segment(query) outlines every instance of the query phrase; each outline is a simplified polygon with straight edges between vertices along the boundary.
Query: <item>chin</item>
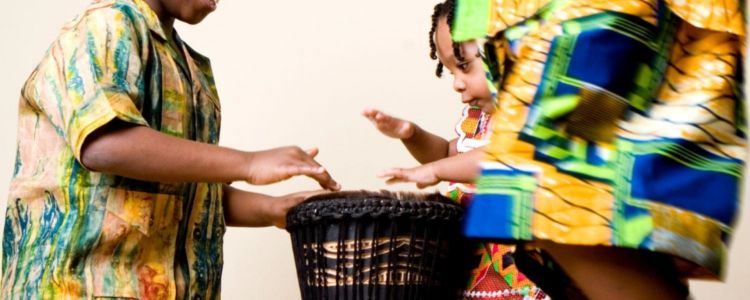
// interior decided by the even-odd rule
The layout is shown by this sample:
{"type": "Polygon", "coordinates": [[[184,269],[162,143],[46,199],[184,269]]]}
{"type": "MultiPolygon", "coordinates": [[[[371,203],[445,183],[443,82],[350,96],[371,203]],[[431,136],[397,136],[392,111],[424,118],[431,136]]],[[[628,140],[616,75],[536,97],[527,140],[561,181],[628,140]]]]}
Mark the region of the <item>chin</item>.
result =
{"type": "Polygon", "coordinates": [[[185,23],[192,25],[198,24],[198,23],[202,22],[209,13],[200,13],[190,16],[180,17],[179,20],[185,23]]]}

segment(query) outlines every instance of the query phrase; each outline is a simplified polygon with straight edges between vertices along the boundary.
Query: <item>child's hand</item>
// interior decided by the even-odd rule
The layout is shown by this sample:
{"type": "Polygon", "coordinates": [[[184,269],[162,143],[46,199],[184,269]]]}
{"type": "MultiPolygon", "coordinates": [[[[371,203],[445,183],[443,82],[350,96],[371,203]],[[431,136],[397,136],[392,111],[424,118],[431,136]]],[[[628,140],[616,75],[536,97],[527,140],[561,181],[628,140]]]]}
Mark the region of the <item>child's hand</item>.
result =
{"type": "Polygon", "coordinates": [[[309,191],[299,192],[281,196],[269,198],[266,203],[267,204],[266,211],[268,219],[272,225],[282,229],[286,229],[286,218],[288,211],[308,198],[315,195],[321,194],[327,192],[324,190],[317,190],[315,191],[309,191]]]}
{"type": "Polygon", "coordinates": [[[251,152],[247,163],[248,169],[246,181],[251,184],[258,185],[263,185],[277,182],[288,179],[294,176],[302,175],[307,176],[317,181],[322,188],[334,191],[339,190],[340,186],[321,165],[313,159],[318,153],[318,148],[303,150],[295,146],[289,146],[262,151],[251,152]]]}
{"type": "Polygon", "coordinates": [[[400,139],[406,139],[412,137],[415,131],[415,125],[411,122],[393,117],[375,109],[369,108],[363,110],[362,115],[371,121],[377,128],[380,132],[389,137],[400,139]]]}
{"type": "Polygon", "coordinates": [[[416,183],[416,186],[421,189],[427,187],[437,184],[440,180],[436,175],[432,164],[427,164],[416,167],[407,169],[396,168],[381,172],[378,176],[382,178],[386,178],[386,184],[392,184],[404,182],[411,182],[416,183]]]}

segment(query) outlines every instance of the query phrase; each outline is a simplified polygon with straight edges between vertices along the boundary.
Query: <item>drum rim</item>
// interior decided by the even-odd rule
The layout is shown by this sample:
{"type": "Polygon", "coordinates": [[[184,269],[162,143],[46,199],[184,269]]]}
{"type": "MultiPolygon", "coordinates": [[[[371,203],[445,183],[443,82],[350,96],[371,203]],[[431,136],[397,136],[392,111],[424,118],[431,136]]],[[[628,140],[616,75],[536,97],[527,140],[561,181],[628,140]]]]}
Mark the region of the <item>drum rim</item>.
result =
{"type": "Polygon", "coordinates": [[[287,229],[290,230],[297,226],[320,222],[324,220],[332,222],[338,222],[344,220],[371,219],[421,219],[437,221],[460,221],[463,216],[463,209],[448,198],[438,193],[395,192],[382,190],[377,192],[369,191],[344,191],[317,195],[310,198],[289,210],[287,217],[287,229]]]}

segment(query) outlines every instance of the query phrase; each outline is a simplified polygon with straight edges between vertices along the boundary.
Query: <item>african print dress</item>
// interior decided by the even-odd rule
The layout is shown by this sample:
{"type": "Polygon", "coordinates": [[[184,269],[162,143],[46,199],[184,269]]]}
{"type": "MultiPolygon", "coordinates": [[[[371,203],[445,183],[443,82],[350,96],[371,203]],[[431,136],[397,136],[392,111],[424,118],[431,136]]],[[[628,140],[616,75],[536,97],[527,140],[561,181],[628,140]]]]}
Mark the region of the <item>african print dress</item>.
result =
{"type": "Polygon", "coordinates": [[[466,235],[474,237],[522,241],[545,240],[566,244],[626,247],[672,255],[684,277],[720,278],[737,209],[746,151],[746,122],[742,70],[745,44],[744,1],[607,0],[595,1],[556,1],[458,0],[453,34],[457,42],[486,37],[500,75],[493,78],[497,91],[497,111],[493,116],[493,133],[475,197],[467,213],[466,235]]]}
{"type": "MultiPolygon", "coordinates": [[[[468,284],[463,294],[463,299],[479,299],[490,300],[511,299],[515,300],[530,299],[547,299],[547,296],[516,268],[513,257],[514,246],[491,243],[474,243],[475,247],[472,253],[477,260],[470,261],[479,263],[471,271],[468,284]]],[[[467,152],[486,145],[488,143],[490,123],[490,116],[477,108],[466,106],[460,119],[455,128],[458,135],[457,148],[458,153],[467,152]]],[[[465,207],[470,204],[475,188],[473,184],[451,183],[448,196],[455,201],[465,207]]]]}

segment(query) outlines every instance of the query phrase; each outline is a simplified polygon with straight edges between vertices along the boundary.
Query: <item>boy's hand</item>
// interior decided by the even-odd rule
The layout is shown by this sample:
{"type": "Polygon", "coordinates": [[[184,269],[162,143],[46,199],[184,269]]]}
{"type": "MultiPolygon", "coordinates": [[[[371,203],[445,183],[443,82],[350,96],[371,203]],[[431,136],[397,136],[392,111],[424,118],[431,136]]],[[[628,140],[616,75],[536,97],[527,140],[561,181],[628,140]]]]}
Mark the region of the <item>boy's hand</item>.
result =
{"type": "Polygon", "coordinates": [[[413,136],[415,131],[415,125],[411,122],[396,118],[375,109],[369,108],[363,110],[362,115],[371,121],[381,133],[389,137],[400,139],[407,139],[413,136]]]}
{"type": "Polygon", "coordinates": [[[432,164],[427,164],[416,167],[407,169],[396,168],[381,172],[378,176],[382,178],[386,178],[386,184],[392,184],[406,182],[411,182],[416,183],[416,186],[421,189],[427,187],[437,184],[440,180],[436,175],[432,164]]]}
{"type": "Polygon", "coordinates": [[[271,197],[266,200],[266,206],[265,211],[269,221],[272,225],[282,229],[286,229],[286,218],[288,211],[308,198],[312,196],[328,192],[324,190],[318,190],[316,191],[304,191],[276,197],[271,197]]]}
{"type": "Polygon", "coordinates": [[[249,152],[247,163],[247,174],[246,181],[251,184],[258,185],[263,185],[277,182],[288,179],[294,176],[302,175],[307,176],[317,181],[322,188],[334,191],[339,190],[340,186],[321,165],[313,159],[318,153],[318,149],[314,148],[303,150],[295,146],[289,146],[262,151],[254,152],[249,152]]]}

